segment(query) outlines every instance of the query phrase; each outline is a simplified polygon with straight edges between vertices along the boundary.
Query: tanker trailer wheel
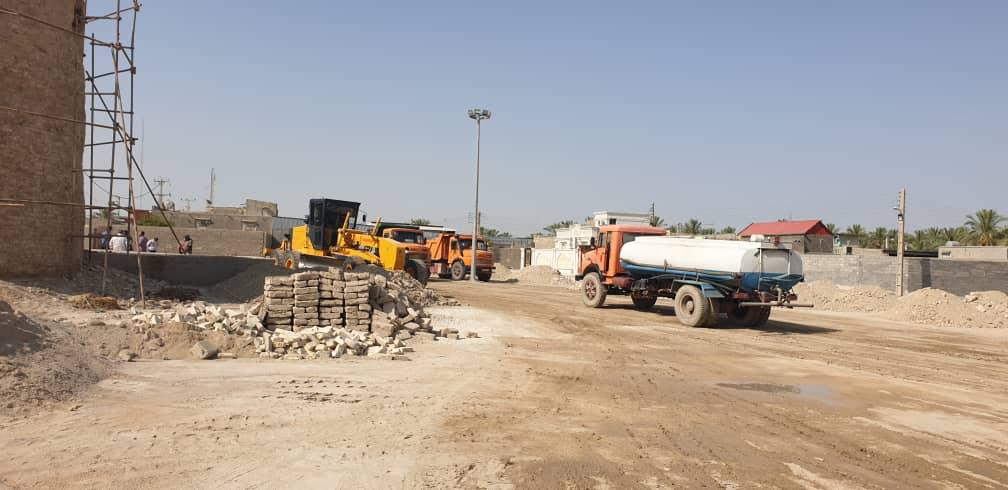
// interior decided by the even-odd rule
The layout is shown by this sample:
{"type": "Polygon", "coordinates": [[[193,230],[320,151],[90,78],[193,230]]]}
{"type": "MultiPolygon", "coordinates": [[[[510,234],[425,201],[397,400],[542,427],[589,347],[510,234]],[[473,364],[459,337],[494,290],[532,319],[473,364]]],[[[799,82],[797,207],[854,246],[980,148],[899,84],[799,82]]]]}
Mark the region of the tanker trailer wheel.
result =
{"type": "Polygon", "coordinates": [[[692,327],[705,326],[713,315],[711,306],[708,300],[705,298],[697,287],[688,285],[684,285],[678,289],[675,298],[675,313],[680,322],[684,325],[692,327]]]}
{"type": "Polygon", "coordinates": [[[461,260],[458,260],[452,264],[450,272],[451,274],[451,279],[456,281],[463,280],[466,275],[466,268],[464,264],[461,260]]]}
{"type": "Polygon", "coordinates": [[[406,263],[404,269],[407,274],[419,282],[423,285],[427,284],[430,275],[429,270],[424,262],[416,259],[409,259],[406,263]]]}
{"type": "Polygon", "coordinates": [[[730,318],[735,322],[746,327],[755,327],[760,326],[766,323],[769,317],[771,308],[767,306],[755,307],[740,307],[736,305],[729,314],[730,318]]]}
{"type": "Polygon", "coordinates": [[[631,299],[636,309],[643,311],[649,310],[655,305],[657,300],[657,296],[637,296],[631,295],[631,299]]]}
{"type": "Polygon", "coordinates": [[[582,293],[582,300],[585,305],[594,308],[601,307],[605,301],[607,293],[607,287],[602,283],[601,276],[597,273],[592,272],[584,276],[581,289],[582,293]]]}

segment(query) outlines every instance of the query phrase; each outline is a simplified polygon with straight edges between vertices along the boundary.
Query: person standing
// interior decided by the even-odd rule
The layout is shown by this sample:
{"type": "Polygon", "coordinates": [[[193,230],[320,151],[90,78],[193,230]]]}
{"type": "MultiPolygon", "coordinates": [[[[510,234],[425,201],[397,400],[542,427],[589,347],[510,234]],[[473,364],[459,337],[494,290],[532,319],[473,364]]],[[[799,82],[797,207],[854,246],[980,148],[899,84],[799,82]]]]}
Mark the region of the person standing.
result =
{"type": "Polygon", "coordinates": [[[141,231],[139,234],[137,252],[146,252],[148,239],[146,236],[144,231],[141,231]]]}
{"type": "Polygon", "coordinates": [[[126,252],[128,249],[128,242],[127,237],[125,231],[120,231],[117,235],[113,236],[109,241],[109,245],[110,249],[114,252],[126,252]]]}
{"type": "Polygon", "coordinates": [[[101,235],[100,247],[103,251],[109,249],[110,241],[112,237],[112,227],[108,225],[101,235]]]}
{"type": "Polygon", "coordinates": [[[187,254],[191,255],[193,248],[193,241],[189,235],[185,235],[183,242],[179,246],[179,254],[187,254]]]}
{"type": "Polygon", "coordinates": [[[159,238],[155,237],[147,241],[146,247],[146,251],[152,253],[158,252],[157,251],[158,243],[158,239],[159,238]]]}

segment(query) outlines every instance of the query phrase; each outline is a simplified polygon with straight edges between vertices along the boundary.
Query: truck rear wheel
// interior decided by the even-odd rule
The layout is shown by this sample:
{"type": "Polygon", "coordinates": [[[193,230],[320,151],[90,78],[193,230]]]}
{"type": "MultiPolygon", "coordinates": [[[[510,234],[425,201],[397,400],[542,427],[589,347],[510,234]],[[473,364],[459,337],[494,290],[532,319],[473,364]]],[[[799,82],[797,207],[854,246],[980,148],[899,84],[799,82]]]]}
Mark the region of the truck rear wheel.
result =
{"type": "Polygon", "coordinates": [[[451,275],[451,279],[456,281],[463,280],[466,275],[466,268],[463,262],[460,260],[453,263],[450,271],[451,275]]]}
{"type": "Polygon", "coordinates": [[[631,299],[636,309],[644,311],[650,310],[656,303],[657,299],[657,296],[637,296],[631,295],[631,299]]]}
{"type": "Polygon", "coordinates": [[[490,271],[479,271],[478,269],[477,274],[477,279],[482,282],[488,282],[491,278],[492,272],[490,271]]]}
{"type": "Polygon", "coordinates": [[[404,268],[406,273],[423,285],[427,284],[430,274],[428,268],[424,262],[416,259],[407,260],[404,268]]]}
{"type": "Polygon", "coordinates": [[[593,272],[584,276],[582,283],[582,300],[585,305],[594,308],[601,307],[605,301],[607,293],[607,289],[606,285],[602,283],[601,276],[597,273],[593,272]]]}
{"type": "Polygon", "coordinates": [[[675,298],[675,313],[680,322],[684,325],[692,327],[705,326],[712,316],[711,305],[696,286],[684,285],[678,289],[675,298]]]}
{"type": "Polygon", "coordinates": [[[770,315],[771,308],[767,306],[740,307],[736,305],[733,309],[730,314],[731,319],[736,323],[742,326],[749,327],[755,327],[760,326],[766,323],[770,315]]]}

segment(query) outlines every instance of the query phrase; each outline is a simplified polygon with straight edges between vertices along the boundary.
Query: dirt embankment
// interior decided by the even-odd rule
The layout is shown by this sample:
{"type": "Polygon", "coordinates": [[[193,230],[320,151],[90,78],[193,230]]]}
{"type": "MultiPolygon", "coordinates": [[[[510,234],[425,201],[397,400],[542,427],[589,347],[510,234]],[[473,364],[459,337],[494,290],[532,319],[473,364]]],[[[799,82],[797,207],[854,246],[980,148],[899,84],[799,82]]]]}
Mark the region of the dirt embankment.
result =
{"type": "Polygon", "coordinates": [[[941,290],[930,288],[919,289],[901,297],[888,290],[873,286],[841,287],[822,280],[800,284],[794,289],[801,302],[812,302],[818,310],[849,312],[870,312],[887,319],[923,324],[952,327],[995,328],[1008,328],[1008,295],[1000,291],[989,291],[975,292],[962,297],[941,290]]]}

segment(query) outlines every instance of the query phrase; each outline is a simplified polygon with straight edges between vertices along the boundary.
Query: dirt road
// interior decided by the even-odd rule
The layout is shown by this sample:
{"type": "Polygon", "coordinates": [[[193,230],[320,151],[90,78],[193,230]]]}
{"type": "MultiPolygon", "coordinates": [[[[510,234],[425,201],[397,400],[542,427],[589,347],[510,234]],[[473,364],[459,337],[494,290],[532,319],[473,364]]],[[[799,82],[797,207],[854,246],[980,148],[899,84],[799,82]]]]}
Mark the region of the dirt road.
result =
{"type": "Polygon", "coordinates": [[[434,323],[479,331],[481,339],[417,344],[411,361],[161,361],[121,364],[121,372],[66,407],[25,418],[0,421],[0,443],[6,454],[0,465],[0,487],[315,487],[666,488],[670,487],[907,488],[1002,488],[1008,478],[1008,331],[919,327],[854,315],[781,311],[762,329],[691,329],[680,326],[661,301],[654,312],[637,312],[622,298],[612,298],[607,309],[592,310],[581,306],[575,292],[555,287],[437,282],[432,287],[471,306],[439,309],[434,323]]]}

